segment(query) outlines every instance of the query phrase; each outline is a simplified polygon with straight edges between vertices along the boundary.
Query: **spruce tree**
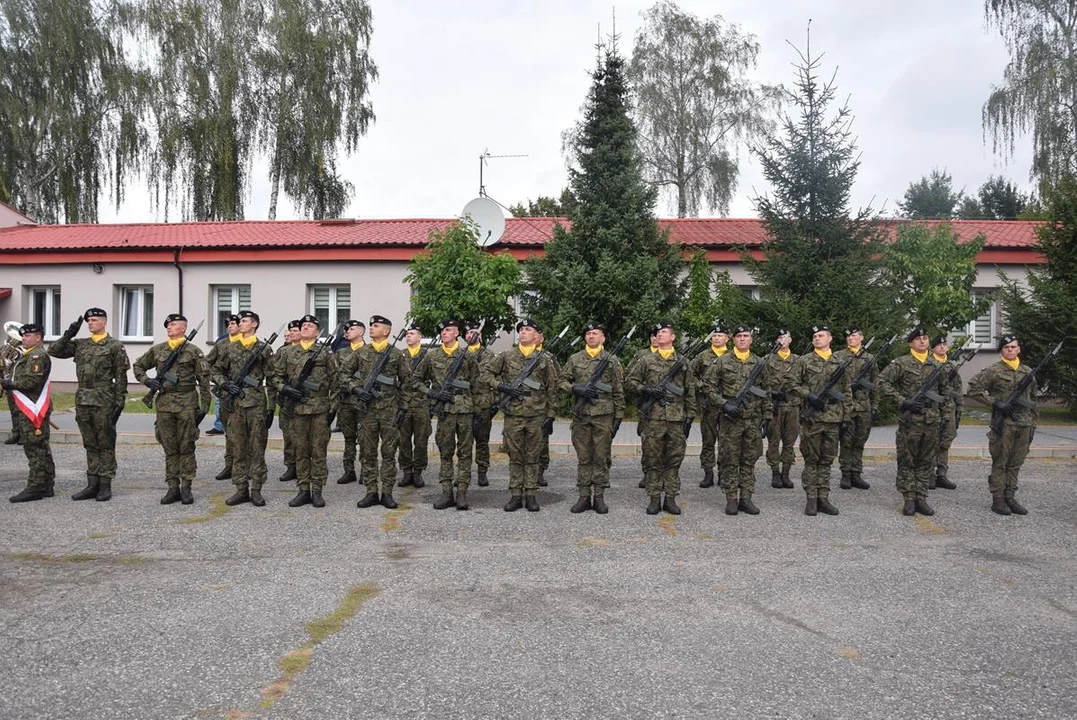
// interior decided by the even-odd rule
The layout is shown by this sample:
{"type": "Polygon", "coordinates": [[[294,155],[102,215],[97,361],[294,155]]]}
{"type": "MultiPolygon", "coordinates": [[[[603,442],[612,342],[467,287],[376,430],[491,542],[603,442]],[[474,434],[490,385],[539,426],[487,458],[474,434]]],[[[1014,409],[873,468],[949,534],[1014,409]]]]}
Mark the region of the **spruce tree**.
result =
{"type": "Polygon", "coordinates": [[[542,257],[528,260],[525,271],[534,294],[524,295],[524,309],[552,334],[568,323],[574,335],[590,320],[604,323],[611,344],[635,323],[642,327],[673,315],[682,296],[681,272],[684,266],[679,246],[669,243],[668,234],[659,230],[654,213],[656,190],[645,182],[636,141],[636,129],[628,114],[629,95],[625,77],[625,62],[615,48],[603,47],[584,109],[584,116],[574,134],[576,166],[570,170],[570,188],[578,203],[569,216],[573,224],[569,232],[558,223],[542,257]]]}

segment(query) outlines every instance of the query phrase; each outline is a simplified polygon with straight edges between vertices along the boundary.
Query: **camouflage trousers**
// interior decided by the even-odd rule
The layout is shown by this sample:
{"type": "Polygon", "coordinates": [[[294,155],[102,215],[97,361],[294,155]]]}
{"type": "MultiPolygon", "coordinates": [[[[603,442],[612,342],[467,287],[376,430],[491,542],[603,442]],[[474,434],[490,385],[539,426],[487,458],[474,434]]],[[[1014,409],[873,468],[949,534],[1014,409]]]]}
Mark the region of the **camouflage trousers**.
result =
{"type": "Polygon", "coordinates": [[[509,489],[513,495],[533,494],[537,491],[542,447],[544,434],[542,430],[543,417],[526,417],[514,415],[505,415],[503,437],[509,459],[509,489]]]}
{"type": "Polygon", "coordinates": [[[550,436],[543,433],[541,439],[541,443],[539,463],[540,471],[544,472],[549,467],[550,461],[550,454],[549,450],[550,436]]]}
{"type": "Polygon", "coordinates": [[[948,467],[949,451],[957,434],[956,419],[956,410],[949,412],[947,418],[944,423],[940,428],[939,442],[935,462],[935,472],[936,476],[946,478],[948,475],[948,467]]]}
{"type": "Polygon", "coordinates": [[[296,462],[296,482],[298,490],[323,490],[328,477],[327,458],[327,450],[331,432],[326,412],[316,412],[311,414],[295,414],[291,419],[289,430],[292,436],[296,462]]]}
{"type": "Polygon", "coordinates": [[[361,478],[369,492],[378,492],[379,479],[382,493],[391,493],[396,483],[396,458],[399,442],[399,431],[395,423],[395,411],[391,408],[387,411],[371,412],[364,417],[360,426],[359,445],[361,453],[361,478]],[[379,464],[379,447],[380,449],[380,467],[379,464]]]}
{"type": "Polygon", "coordinates": [[[701,411],[700,427],[702,447],[700,454],[700,465],[703,470],[716,468],[716,446],[720,432],[720,409],[712,408],[708,402],[701,411]]]}
{"type": "Polygon", "coordinates": [[[571,439],[578,459],[577,476],[577,485],[581,495],[589,494],[593,488],[604,489],[610,487],[609,472],[612,438],[613,414],[608,414],[574,417],[571,426],[571,439]]]}
{"type": "Polygon", "coordinates": [[[408,408],[402,425],[399,430],[399,459],[400,467],[404,474],[411,475],[420,473],[428,467],[428,444],[432,429],[430,412],[428,406],[424,405],[417,408],[408,408]]]}
{"type": "Polygon", "coordinates": [[[862,472],[864,448],[871,431],[871,410],[865,411],[855,411],[847,418],[849,425],[844,433],[839,435],[839,466],[842,473],[862,472]]]}
{"type": "Polygon", "coordinates": [[[233,466],[235,454],[235,444],[229,430],[229,423],[231,416],[239,409],[234,406],[231,411],[225,409],[218,398],[217,402],[220,410],[220,418],[222,425],[225,429],[225,443],[224,470],[233,471],[233,466]]]}
{"type": "Polygon", "coordinates": [[[682,421],[652,420],[647,421],[642,437],[642,450],[647,461],[645,467],[645,477],[649,497],[656,497],[664,493],[669,497],[674,497],[679,493],[680,487],[679,470],[685,456],[686,440],[682,421]]]}
{"type": "Polygon", "coordinates": [[[443,487],[455,483],[466,487],[470,483],[472,460],[472,413],[446,413],[443,417],[438,419],[435,440],[440,454],[439,481],[443,487]],[[456,460],[456,465],[454,473],[454,455],[456,460]]]}
{"type": "Polygon", "coordinates": [[[727,498],[750,498],[754,491],[755,485],[754,469],[758,460],[763,454],[763,443],[759,420],[751,418],[734,419],[727,417],[721,420],[718,444],[719,457],[721,458],[720,485],[727,498]]]}
{"type": "Polygon", "coordinates": [[[778,406],[778,412],[772,415],[768,430],[767,439],[766,462],[771,469],[778,469],[781,464],[792,466],[795,460],[795,443],[800,431],[799,407],[784,403],[778,406]]]}
{"type": "Polygon", "coordinates": [[[283,438],[283,454],[285,466],[290,468],[296,466],[296,460],[293,436],[290,429],[292,418],[288,416],[281,409],[278,413],[279,424],[283,438]]]}
{"type": "Polygon", "coordinates": [[[23,449],[29,468],[27,489],[50,489],[54,487],[55,473],[55,466],[49,443],[51,428],[49,421],[51,408],[47,413],[38,431],[17,407],[12,416],[12,427],[22,441],[23,449]]]}
{"type": "Polygon", "coordinates": [[[108,479],[114,478],[116,474],[116,429],[111,420],[113,408],[109,407],[85,405],[76,405],[75,412],[77,425],[80,431],[87,459],[87,475],[108,479]]]}
{"type": "Polygon", "coordinates": [[[222,418],[227,415],[226,427],[227,439],[232,443],[233,453],[231,466],[233,483],[239,486],[246,486],[249,480],[251,489],[261,489],[265,482],[267,475],[265,456],[268,433],[265,424],[265,409],[259,405],[254,407],[236,407],[231,413],[222,413],[222,418]]]}
{"type": "Polygon", "coordinates": [[[483,472],[487,471],[490,465],[490,453],[489,448],[492,420],[490,414],[486,408],[482,408],[473,415],[473,426],[474,456],[477,470],[483,472]]]}
{"type": "Polygon", "coordinates": [[[195,443],[200,431],[195,423],[197,409],[191,408],[179,411],[163,411],[158,409],[155,422],[155,437],[162,447],[165,457],[165,469],[166,481],[171,488],[182,482],[188,484],[194,480],[197,471],[195,443]]]}
{"type": "Polygon", "coordinates": [[[346,472],[355,470],[358,452],[359,424],[357,409],[353,404],[342,404],[339,408],[337,416],[337,424],[341,431],[343,438],[343,451],[342,455],[343,467],[346,472]]]}
{"type": "Polygon", "coordinates": [[[802,477],[802,485],[808,498],[828,498],[830,489],[830,471],[838,450],[839,423],[816,421],[802,424],[800,435],[800,450],[805,465],[802,477]]]}
{"type": "Polygon", "coordinates": [[[1028,454],[1035,428],[1017,426],[1008,422],[1003,425],[1001,435],[993,430],[988,432],[989,450],[992,460],[992,466],[989,478],[989,488],[993,496],[1000,495],[1013,499],[1018,488],[1018,474],[1022,465],[1028,454]]]}
{"type": "Polygon", "coordinates": [[[897,467],[896,489],[906,498],[927,497],[929,480],[933,477],[939,437],[939,425],[933,422],[923,423],[911,423],[899,422],[896,435],[897,467]]]}

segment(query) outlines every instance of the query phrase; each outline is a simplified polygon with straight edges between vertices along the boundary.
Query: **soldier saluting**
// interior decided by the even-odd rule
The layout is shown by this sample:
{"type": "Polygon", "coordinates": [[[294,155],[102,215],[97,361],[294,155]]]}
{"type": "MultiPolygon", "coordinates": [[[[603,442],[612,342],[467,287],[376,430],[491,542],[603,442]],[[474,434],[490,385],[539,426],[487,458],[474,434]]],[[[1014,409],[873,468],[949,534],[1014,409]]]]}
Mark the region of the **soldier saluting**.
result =
{"type": "Polygon", "coordinates": [[[13,503],[36,501],[54,495],[55,467],[49,444],[51,407],[49,388],[51,361],[41,344],[44,333],[43,327],[36,323],[28,323],[20,327],[23,353],[14,363],[9,375],[0,380],[0,386],[11,395],[16,411],[12,416],[13,427],[21,439],[29,470],[26,488],[8,499],[13,503]]]}
{"type": "Polygon", "coordinates": [[[111,486],[116,473],[116,424],[125,406],[130,363],[124,346],[106,331],[107,312],[94,306],[85,311],[84,315],[70,325],[61,338],[49,345],[48,354],[58,359],[74,358],[78,387],[75,400],[75,413],[87,459],[87,486],[72,496],[72,500],[86,500],[109,501],[112,495],[111,486]],[[84,321],[90,334],[88,338],[74,339],[84,321]]]}

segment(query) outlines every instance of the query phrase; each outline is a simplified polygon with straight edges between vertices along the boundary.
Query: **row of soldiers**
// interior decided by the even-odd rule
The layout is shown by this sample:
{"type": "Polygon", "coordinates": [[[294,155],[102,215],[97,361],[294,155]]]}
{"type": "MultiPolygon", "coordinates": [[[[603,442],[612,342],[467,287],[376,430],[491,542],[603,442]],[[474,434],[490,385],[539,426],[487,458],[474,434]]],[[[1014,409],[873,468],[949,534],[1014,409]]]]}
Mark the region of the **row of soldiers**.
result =
{"type": "MultiPolygon", "coordinates": [[[[616,353],[605,349],[605,328],[597,322],[584,327],[585,348],[569,357],[563,369],[543,346],[542,329],[530,319],[517,323],[518,344],[499,354],[487,353],[477,331],[449,318],[439,325],[439,345],[424,349],[420,329],[411,325],[393,339],[391,320],[375,314],[369,323],[370,343],[363,342],[363,322],[348,321],[337,353],[327,351],[319,320],[310,314],[288,324],[285,345],[274,354],[271,340],[260,342],[258,313],[245,311],[229,319],[231,332],[205,356],[191,341],[185,316],[171,313],[164,321],[167,340],[152,347],[133,364],[135,376],[156,398],[155,434],[164,451],[167,491],[161,502],[191,504],[198,425],[209,411],[212,388],[220,398],[226,430],[226,466],[219,478],[231,477],[237,489],[226,503],[264,505],[267,434],[279,405],[287,472],[298,488],[289,506],[324,505],[330,425],[335,414],[345,437],[343,485],[354,481],[358,445],[365,493],[356,505],[394,507],[398,451],[404,471],[403,483],[421,486],[431,414],[438,418],[436,442],[441,458],[437,509],[467,509],[473,450],[488,450],[490,420],[499,409],[505,413],[504,441],[509,460],[509,499],[503,509],[539,511],[537,493],[561,392],[573,397],[572,441],[578,458],[578,499],[571,512],[607,512],[611,444],[624,418],[626,393],[639,399],[643,479],[649,498],[647,513],[679,513],[680,467],[697,408],[702,419],[704,487],[719,485],[726,496],[726,514],[756,514],[754,469],[766,435],[773,487],[792,488],[793,444],[799,436],[807,514],[839,514],[830,497],[830,469],[837,457],[844,488],[864,488],[862,455],[882,390],[899,404],[897,489],[904,496],[904,514],[934,514],[926,499],[929,488],[954,488],[946,476],[946,453],[961,418],[962,387],[943,335],[931,341],[922,327],[908,333],[909,353],[894,360],[880,374],[858,328],[846,328],[844,350],[831,351],[832,333],[825,325],[812,328],[812,350],[799,357],[790,351],[791,335],[782,329],[766,355],[753,354],[754,328],[714,326],[707,349],[690,359],[676,350],[673,324],[664,321],[651,328],[651,343],[623,368],[616,353]]],[[[43,353],[41,326],[23,326],[24,354],[2,387],[27,399],[12,417],[32,470],[25,490],[11,499],[16,502],[52,496],[54,474],[48,444],[48,356],[76,359],[76,416],[87,452],[87,486],[73,498],[109,500],[115,470],[115,425],[126,401],[128,360],[122,345],[107,334],[105,311],[92,307],[43,353]],[[84,320],[91,337],[75,339],[84,320]],[[20,408],[38,403],[37,416],[20,408]]],[[[975,377],[969,393],[992,404],[1001,421],[990,429],[992,510],[1000,514],[1027,512],[1016,500],[1017,474],[1035,430],[1035,383],[1028,384],[1018,404],[1006,399],[1030,369],[1019,362],[1017,338],[1003,336],[1002,357],[975,377]]],[[[479,485],[487,484],[488,455],[479,465],[479,485]]]]}

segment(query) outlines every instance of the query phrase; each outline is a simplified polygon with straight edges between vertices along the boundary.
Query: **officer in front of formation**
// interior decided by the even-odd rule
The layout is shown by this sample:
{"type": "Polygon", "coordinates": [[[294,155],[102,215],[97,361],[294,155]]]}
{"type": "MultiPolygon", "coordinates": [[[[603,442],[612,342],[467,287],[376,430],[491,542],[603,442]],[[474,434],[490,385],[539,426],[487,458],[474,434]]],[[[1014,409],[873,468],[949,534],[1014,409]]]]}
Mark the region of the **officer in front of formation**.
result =
{"type": "Polygon", "coordinates": [[[646,422],[642,435],[642,452],[646,459],[645,472],[649,502],[646,513],[654,516],[664,509],[667,513],[678,515],[682,512],[675,500],[680,488],[679,470],[684,458],[687,438],[696,411],[696,384],[686,362],[680,363],[673,344],[676,337],[671,322],[665,321],[657,324],[654,329],[656,352],[638,355],[625,380],[626,389],[639,397],[642,404],[650,404],[650,411],[639,414],[646,422]]]}
{"type": "MultiPolygon", "coordinates": [[[[870,489],[870,484],[863,480],[863,460],[864,448],[871,431],[873,419],[878,414],[878,394],[876,390],[879,373],[877,364],[873,364],[867,376],[858,383],[851,384],[852,392],[851,411],[845,422],[839,438],[839,465],[841,473],[840,488],[845,489],[870,489]]],[[[845,328],[846,348],[835,353],[838,363],[849,361],[846,371],[851,381],[857,378],[865,365],[875,358],[863,346],[864,335],[858,326],[845,328]]]]}
{"type": "Polygon", "coordinates": [[[585,348],[570,356],[560,373],[560,388],[570,395],[575,409],[571,426],[571,438],[577,457],[577,484],[579,499],[569,510],[573,513],[581,513],[592,509],[599,514],[609,513],[604,494],[609,485],[609,471],[612,440],[624,417],[625,405],[623,369],[618,358],[610,354],[604,347],[606,339],[604,326],[593,321],[584,328],[585,348]],[[601,364],[608,360],[607,365],[599,377],[594,376],[601,364]]]}
{"type": "Polygon", "coordinates": [[[44,328],[38,323],[28,323],[20,327],[22,343],[22,356],[13,361],[13,366],[7,375],[0,381],[0,385],[14,400],[15,411],[12,415],[13,430],[20,437],[29,466],[29,471],[26,488],[8,499],[13,503],[36,501],[54,495],[55,467],[49,444],[51,407],[48,384],[51,370],[51,361],[41,344],[44,334],[44,328]]]}
{"type": "Polygon", "coordinates": [[[275,362],[271,363],[270,381],[277,390],[282,418],[289,417],[286,433],[291,436],[295,456],[297,494],[289,503],[290,508],[310,504],[317,508],[325,506],[323,491],[328,477],[327,450],[330,437],[329,412],[337,393],[337,381],[332,353],[318,339],[321,332],[320,322],[316,316],[308,314],[300,318],[299,341],[295,344],[283,347],[275,356],[275,362]],[[306,384],[299,381],[307,362],[313,363],[306,384]]]}
{"type": "MultiPolygon", "coordinates": [[[[702,489],[715,486],[715,476],[716,462],[715,447],[718,440],[721,417],[720,408],[713,406],[705,393],[699,393],[697,398],[700,408],[700,426],[702,445],[700,456],[700,463],[705,475],[699,485],[702,489]]],[[[690,361],[689,368],[698,387],[702,388],[705,376],[709,370],[725,357],[728,350],[729,329],[719,320],[713,327],[710,345],[690,361]]]]}
{"type": "Polygon", "coordinates": [[[124,346],[106,331],[107,315],[105,310],[95,307],[89,309],[65,331],[61,338],[49,345],[48,354],[58,359],[74,358],[78,388],[75,399],[75,413],[87,459],[87,487],[71,496],[73,500],[86,500],[109,501],[112,495],[111,488],[116,472],[116,424],[125,406],[130,363],[124,346]],[[85,320],[91,337],[74,339],[85,320]]]}
{"type": "Polygon", "coordinates": [[[167,505],[180,501],[187,506],[194,502],[191,486],[197,472],[195,445],[199,432],[198,426],[209,410],[211,399],[209,369],[202,351],[186,340],[187,318],[181,314],[172,313],[163,321],[167,336],[166,341],[153,346],[133,363],[135,378],[156,393],[155,435],[165,454],[165,472],[168,489],[160,502],[167,505]],[[161,374],[166,361],[175,352],[177,358],[167,374],[161,374]],[[155,372],[152,378],[148,373],[152,368],[155,372]]]}
{"type": "MultiPolygon", "coordinates": [[[[399,487],[413,486],[420,489],[426,485],[422,475],[428,464],[428,444],[432,429],[430,413],[430,403],[424,391],[408,387],[403,389],[404,412],[400,424],[399,458],[402,477],[399,487]]],[[[422,346],[423,336],[419,326],[413,323],[405,331],[405,347],[401,352],[401,357],[412,376],[429,350],[422,346]]]]}
{"type": "Polygon", "coordinates": [[[767,429],[767,442],[766,459],[772,473],[771,486],[775,488],[793,489],[794,485],[790,477],[790,472],[795,460],[795,445],[800,429],[800,409],[798,399],[792,392],[792,376],[799,356],[791,351],[792,336],[787,328],[780,328],[776,334],[777,351],[767,356],[772,406],[771,417],[767,429]]]}

